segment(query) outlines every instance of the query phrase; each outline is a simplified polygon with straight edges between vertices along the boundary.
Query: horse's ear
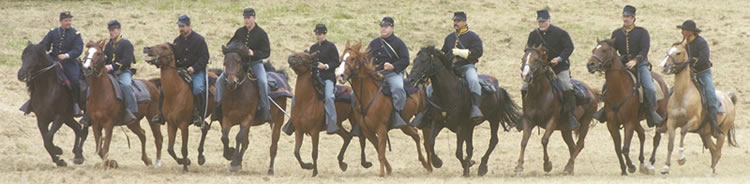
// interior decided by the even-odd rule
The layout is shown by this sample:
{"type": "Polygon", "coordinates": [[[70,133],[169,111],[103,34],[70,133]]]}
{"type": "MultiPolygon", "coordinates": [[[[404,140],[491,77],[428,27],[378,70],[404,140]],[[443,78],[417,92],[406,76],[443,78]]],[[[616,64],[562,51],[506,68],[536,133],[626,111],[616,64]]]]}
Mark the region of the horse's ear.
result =
{"type": "Polygon", "coordinates": [[[613,38],[607,41],[610,46],[614,46],[616,39],[617,38],[613,38]]]}
{"type": "Polygon", "coordinates": [[[222,53],[227,53],[227,49],[225,45],[223,45],[221,46],[222,50],[222,53]]]}
{"type": "Polygon", "coordinates": [[[600,38],[598,37],[597,36],[596,41],[597,44],[601,42],[600,38]]]}
{"type": "Polygon", "coordinates": [[[29,47],[33,45],[31,41],[27,40],[27,46],[29,47]]]}
{"type": "Polygon", "coordinates": [[[348,39],[346,42],[345,48],[350,48],[350,42],[348,39]]]}

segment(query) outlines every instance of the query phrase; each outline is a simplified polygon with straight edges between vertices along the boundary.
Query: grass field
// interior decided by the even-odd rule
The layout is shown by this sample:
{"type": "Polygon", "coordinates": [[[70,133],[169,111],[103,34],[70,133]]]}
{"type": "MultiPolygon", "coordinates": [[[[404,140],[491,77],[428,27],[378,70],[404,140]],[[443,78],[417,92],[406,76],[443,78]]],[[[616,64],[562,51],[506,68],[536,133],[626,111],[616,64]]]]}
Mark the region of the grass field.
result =
{"type": "MultiPolygon", "coordinates": [[[[85,1],[0,1],[0,117],[6,120],[0,131],[0,183],[257,183],[375,183],[496,183],[500,182],[569,183],[587,182],[604,183],[745,183],[750,165],[749,125],[750,115],[744,108],[749,104],[750,83],[746,81],[749,64],[742,62],[747,58],[750,36],[750,1],[688,1],[666,0],[659,1],[633,0],[624,2],[591,0],[565,1],[476,0],[472,1],[429,0],[425,1],[351,1],[339,0],[317,1],[205,1],[130,1],[120,0],[115,2],[85,1]],[[322,136],[319,162],[320,176],[310,179],[311,172],[301,169],[293,157],[293,137],[281,135],[274,177],[265,175],[269,161],[270,129],[266,126],[254,127],[250,133],[251,147],[244,158],[243,171],[231,174],[227,170],[229,162],[223,159],[219,127],[215,126],[210,130],[206,145],[207,164],[203,166],[193,165],[187,174],[166,153],[166,145],[161,169],[142,165],[136,137],[127,130],[115,130],[110,157],[120,162],[120,168],[106,171],[95,167],[101,160],[96,154],[92,136],[84,147],[85,164],[56,169],[45,151],[33,115],[25,116],[17,109],[28,97],[23,83],[17,80],[16,73],[20,66],[20,55],[28,40],[38,43],[50,28],[58,26],[58,12],[69,9],[74,16],[73,24],[81,33],[85,42],[107,38],[106,22],[117,18],[122,24],[122,34],[135,45],[138,73],[135,78],[145,79],[159,76],[158,69],[144,62],[141,48],[173,40],[178,34],[175,18],[185,12],[191,16],[194,30],[206,38],[211,56],[210,67],[220,68],[223,60],[220,48],[242,24],[242,8],[255,7],[258,17],[258,24],[268,32],[272,49],[270,60],[275,65],[287,69],[286,58],[290,52],[307,49],[315,41],[312,31],[316,23],[326,23],[329,29],[328,38],[342,49],[347,40],[368,42],[379,34],[378,22],[384,16],[394,16],[396,34],[405,41],[413,57],[421,46],[440,45],[444,37],[452,31],[452,11],[467,11],[469,27],[483,38],[485,53],[478,65],[479,72],[494,75],[520,105],[520,81],[518,68],[528,32],[537,27],[535,10],[550,8],[553,24],[568,30],[577,48],[571,57],[573,77],[598,88],[604,77],[587,73],[585,65],[597,38],[609,38],[611,31],[622,25],[621,12],[625,3],[638,7],[637,25],[647,28],[651,36],[650,60],[655,64],[662,59],[671,43],[680,41],[681,36],[675,26],[687,19],[694,19],[710,44],[714,78],[717,89],[735,92],[739,98],[736,123],[739,147],[725,147],[715,176],[706,177],[710,159],[710,153],[702,148],[698,135],[690,134],[686,138],[688,161],[684,166],[673,165],[671,176],[650,176],[637,173],[621,178],[611,139],[605,127],[598,123],[589,134],[586,147],[578,158],[574,177],[561,174],[568,154],[562,139],[556,133],[550,143],[553,171],[545,174],[542,168],[542,152],[539,134],[533,134],[527,150],[525,172],[518,174],[513,172],[518,156],[521,132],[501,132],[498,146],[490,159],[489,172],[486,177],[476,177],[477,167],[472,167],[472,178],[461,178],[461,168],[455,157],[455,135],[446,131],[438,137],[436,150],[446,164],[430,174],[419,165],[412,140],[397,131],[390,133],[394,151],[387,153],[394,170],[391,177],[378,178],[377,157],[371,144],[367,149],[368,159],[376,165],[367,170],[359,166],[359,148],[356,143],[348,149],[346,160],[350,166],[348,171],[341,173],[334,158],[342,141],[336,136],[322,136]],[[125,133],[131,137],[132,148],[128,148],[125,133]]],[[[61,128],[54,142],[64,149],[63,159],[71,163],[73,133],[67,128],[61,128]]],[[[489,139],[489,125],[482,124],[475,134],[475,161],[483,154],[489,139]]],[[[192,127],[190,141],[190,158],[196,160],[199,129],[192,127]]],[[[666,156],[666,141],[662,140],[655,167],[660,170],[666,156]]],[[[302,150],[303,160],[310,161],[309,136],[302,150]]],[[[147,152],[154,159],[153,137],[148,133],[147,152]]],[[[647,131],[646,154],[650,155],[653,130],[647,131]]],[[[637,159],[639,142],[633,141],[630,158],[637,159]]],[[[671,85],[674,77],[666,75],[667,83],[671,85]]]]}

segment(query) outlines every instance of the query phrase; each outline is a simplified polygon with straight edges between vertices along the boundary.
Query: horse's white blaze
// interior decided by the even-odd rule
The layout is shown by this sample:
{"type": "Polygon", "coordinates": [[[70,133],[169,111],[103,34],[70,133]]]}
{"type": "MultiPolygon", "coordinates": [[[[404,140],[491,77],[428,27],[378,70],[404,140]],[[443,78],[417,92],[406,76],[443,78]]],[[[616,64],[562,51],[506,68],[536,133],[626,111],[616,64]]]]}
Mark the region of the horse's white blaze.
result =
{"type": "Polygon", "coordinates": [[[342,62],[339,65],[335,70],[335,75],[338,76],[342,75],[344,73],[345,69],[346,61],[349,56],[350,56],[348,52],[344,54],[342,62]]]}
{"type": "Polygon", "coordinates": [[[598,45],[594,48],[597,49],[601,48],[601,45],[598,45]]]}
{"type": "Polygon", "coordinates": [[[97,49],[93,47],[88,49],[88,55],[83,65],[84,68],[89,68],[91,65],[91,61],[93,57],[94,54],[96,53],[97,49]]]}
{"type": "Polygon", "coordinates": [[[666,66],[669,56],[665,56],[665,57],[661,63],[658,65],[663,68],[666,66]]]}
{"type": "Polygon", "coordinates": [[[530,70],[530,68],[528,64],[528,63],[530,59],[531,53],[528,53],[525,60],[524,61],[522,73],[521,72],[522,78],[526,78],[526,77],[528,74],[530,70]]]}

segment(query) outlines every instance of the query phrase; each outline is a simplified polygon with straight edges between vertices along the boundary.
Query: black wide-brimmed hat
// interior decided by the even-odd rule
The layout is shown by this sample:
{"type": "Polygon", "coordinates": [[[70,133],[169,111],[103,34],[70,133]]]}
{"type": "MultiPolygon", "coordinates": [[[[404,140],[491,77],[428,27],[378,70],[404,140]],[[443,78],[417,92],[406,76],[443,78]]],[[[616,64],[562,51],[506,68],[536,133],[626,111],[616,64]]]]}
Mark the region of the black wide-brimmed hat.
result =
{"type": "Polygon", "coordinates": [[[699,33],[703,30],[697,28],[697,27],[696,23],[692,20],[685,20],[682,25],[677,25],[676,27],[684,30],[688,30],[693,31],[697,33],[699,33]]]}
{"type": "Polygon", "coordinates": [[[114,19],[116,20],[112,20],[107,23],[107,26],[109,30],[117,29],[121,28],[121,25],[118,20],[114,19]]]}
{"type": "Polygon", "coordinates": [[[325,25],[326,24],[317,24],[314,29],[314,33],[321,33],[325,34],[327,33],[327,29],[325,25]]]}
{"type": "Polygon", "coordinates": [[[70,11],[65,11],[61,12],[59,16],[59,20],[62,20],[68,18],[73,18],[72,13],[71,15],[70,11]]]}
{"type": "Polygon", "coordinates": [[[537,13],[537,21],[540,22],[545,21],[549,19],[550,19],[550,15],[548,10],[538,10],[537,13]]]}
{"type": "Polygon", "coordinates": [[[628,16],[635,17],[636,13],[636,8],[630,5],[626,5],[623,9],[623,16],[628,16]]]}
{"type": "Polygon", "coordinates": [[[467,16],[465,12],[460,11],[458,12],[454,12],[453,20],[467,20],[467,16]]]}

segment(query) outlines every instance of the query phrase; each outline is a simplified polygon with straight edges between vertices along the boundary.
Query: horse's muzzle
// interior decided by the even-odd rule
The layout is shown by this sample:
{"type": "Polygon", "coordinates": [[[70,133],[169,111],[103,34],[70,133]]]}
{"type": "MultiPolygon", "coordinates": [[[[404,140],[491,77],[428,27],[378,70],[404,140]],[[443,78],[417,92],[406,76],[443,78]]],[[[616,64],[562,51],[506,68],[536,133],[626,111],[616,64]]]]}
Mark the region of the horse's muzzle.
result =
{"type": "Polygon", "coordinates": [[[587,65],[588,72],[592,74],[596,72],[598,69],[598,64],[591,62],[590,61],[587,65]]]}

